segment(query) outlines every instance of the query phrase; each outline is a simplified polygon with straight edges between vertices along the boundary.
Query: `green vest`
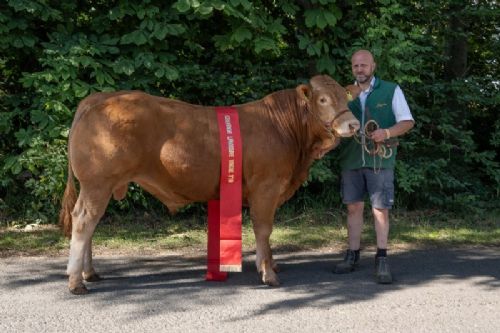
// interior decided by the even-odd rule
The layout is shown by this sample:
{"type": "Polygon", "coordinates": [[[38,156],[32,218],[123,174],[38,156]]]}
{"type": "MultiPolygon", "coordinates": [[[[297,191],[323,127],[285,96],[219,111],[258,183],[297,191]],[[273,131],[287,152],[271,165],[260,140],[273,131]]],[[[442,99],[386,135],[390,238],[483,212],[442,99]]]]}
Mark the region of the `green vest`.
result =
{"type": "MultiPolygon", "coordinates": [[[[362,116],[361,103],[359,97],[352,101],[348,104],[349,108],[355,116],[360,122],[362,129],[367,121],[371,119],[376,121],[380,128],[388,128],[394,125],[396,121],[392,108],[392,102],[396,84],[375,78],[373,89],[366,99],[365,108],[365,120],[362,124],[362,116]]],[[[396,147],[392,147],[393,152],[390,158],[382,158],[377,155],[373,156],[369,154],[363,149],[362,145],[353,138],[343,138],[340,146],[336,149],[342,170],[356,169],[365,167],[370,168],[386,168],[393,169],[395,165],[395,159],[397,151],[396,147]]],[[[357,137],[358,141],[362,139],[357,137]]]]}

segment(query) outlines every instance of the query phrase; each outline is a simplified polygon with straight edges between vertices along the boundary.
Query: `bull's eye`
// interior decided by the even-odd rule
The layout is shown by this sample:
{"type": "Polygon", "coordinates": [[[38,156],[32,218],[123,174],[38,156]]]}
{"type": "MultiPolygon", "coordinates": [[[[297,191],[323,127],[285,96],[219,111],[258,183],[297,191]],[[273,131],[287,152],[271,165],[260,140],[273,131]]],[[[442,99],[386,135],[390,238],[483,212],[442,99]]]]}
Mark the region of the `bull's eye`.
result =
{"type": "Polygon", "coordinates": [[[324,96],[322,96],[321,98],[320,96],[319,102],[322,104],[326,104],[328,102],[328,98],[324,96]]]}

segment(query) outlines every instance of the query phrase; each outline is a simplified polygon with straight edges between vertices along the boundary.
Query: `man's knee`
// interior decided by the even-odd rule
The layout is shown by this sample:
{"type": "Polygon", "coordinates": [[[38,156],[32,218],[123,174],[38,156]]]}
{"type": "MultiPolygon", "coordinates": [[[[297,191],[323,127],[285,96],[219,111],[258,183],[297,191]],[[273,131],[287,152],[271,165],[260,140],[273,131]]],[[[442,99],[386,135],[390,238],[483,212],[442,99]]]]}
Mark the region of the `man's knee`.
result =
{"type": "Polygon", "coordinates": [[[352,216],[357,216],[361,215],[362,216],[364,208],[364,202],[353,202],[355,203],[351,203],[347,204],[347,210],[349,215],[352,216]]]}

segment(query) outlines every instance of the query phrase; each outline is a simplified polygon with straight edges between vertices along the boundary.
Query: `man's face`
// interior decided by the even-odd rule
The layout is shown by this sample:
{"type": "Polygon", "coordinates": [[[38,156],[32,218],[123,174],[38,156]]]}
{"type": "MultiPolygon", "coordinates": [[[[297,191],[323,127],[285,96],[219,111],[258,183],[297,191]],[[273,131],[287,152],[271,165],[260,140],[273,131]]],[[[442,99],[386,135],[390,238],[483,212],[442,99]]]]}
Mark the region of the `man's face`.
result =
{"type": "Polygon", "coordinates": [[[370,53],[364,52],[360,52],[355,54],[354,54],[351,60],[352,66],[352,72],[358,83],[362,84],[369,83],[372,77],[375,70],[376,65],[370,53]]]}

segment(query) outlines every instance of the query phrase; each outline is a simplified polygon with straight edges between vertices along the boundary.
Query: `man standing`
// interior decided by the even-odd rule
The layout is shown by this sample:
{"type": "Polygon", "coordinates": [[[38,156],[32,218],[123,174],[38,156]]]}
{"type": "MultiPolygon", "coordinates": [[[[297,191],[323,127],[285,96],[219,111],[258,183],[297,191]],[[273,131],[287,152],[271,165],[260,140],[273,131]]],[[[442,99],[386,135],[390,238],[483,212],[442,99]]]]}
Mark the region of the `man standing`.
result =
{"type": "Polygon", "coordinates": [[[347,219],[349,248],[346,253],[343,261],[335,266],[334,273],[347,273],[354,270],[360,258],[360,243],[363,224],[364,197],[367,193],[370,198],[376,234],[377,251],[375,261],[376,273],[376,282],[381,283],[392,283],[392,277],[387,260],[387,248],[389,229],[389,211],[394,202],[394,171],[396,152],[396,146],[389,147],[388,140],[402,135],[413,127],[414,121],[402,91],[396,83],[384,81],[374,75],[376,64],[372,54],[366,50],[358,50],[351,57],[352,72],[356,79],[356,83],[361,89],[360,95],[354,100],[349,103],[349,108],[361,123],[361,132],[358,138],[348,138],[335,150],[338,154],[342,171],[341,192],[343,203],[347,205],[348,215],[347,219]]]}

